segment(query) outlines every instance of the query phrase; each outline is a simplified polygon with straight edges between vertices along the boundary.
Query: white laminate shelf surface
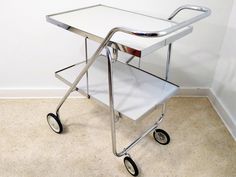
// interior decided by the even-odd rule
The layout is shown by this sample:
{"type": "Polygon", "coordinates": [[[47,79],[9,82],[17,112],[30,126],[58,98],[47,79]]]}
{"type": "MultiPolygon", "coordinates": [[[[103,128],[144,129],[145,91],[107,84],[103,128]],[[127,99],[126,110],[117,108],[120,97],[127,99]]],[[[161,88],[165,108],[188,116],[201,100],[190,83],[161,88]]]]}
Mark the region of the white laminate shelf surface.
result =
{"type": "MultiPolygon", "coordinates": [[[[118,62],[113,63],[113,78],[114,100],[115,110],[119,112],[124,116],[129,118],[133,120],[137,120],[153,110],[159,105],[175,94],[178,89],[178,86],[168,82],[130,66],[117,61],[118,62]]],[[[104,105],[109,106],[108,81],[108,73],[107,58],[103,56],[99,56],[95,62],[90,68],[88,72],[89,78],[89,93],[90,97],[104,104],[104,105]]],[[[60,75],[72,83],[76,77],[79,73],[83,67],[83,64],[74,67],[66,70],[60,73],[60,75]]],[[[78,87],[81,91],[86,93],[86,80],[84,76],[81,81],[78,85],[78,87]]]]}
{"type": "MultiPolygon", "coordinates": [[[[64,24],[79,30],[82,33],[86,35],[87,34],[94,36],[96,38],[104,39],[110,30],[116,27],[124,27],[134,29],[138,31],[157,31],[165,29],[177,23],[161,19],[130,12],[101,5],[98,5],[93,7],[75,10],[73,11],[61,13],[53,15],[49,15],[49,19],[52,19],[54,24],[61,26],[58,24],[64,24]]],[[[163,37],[153,38],[145,38],[119,32],[114,35],[111,40],[113,42],[120,45],[121,43],[123,49],[127,47],[135,50],[140,51],[140,57],[144,56],[184,36],[188,34],[192,31],[192,27],[186,27],[163,37]]]]}

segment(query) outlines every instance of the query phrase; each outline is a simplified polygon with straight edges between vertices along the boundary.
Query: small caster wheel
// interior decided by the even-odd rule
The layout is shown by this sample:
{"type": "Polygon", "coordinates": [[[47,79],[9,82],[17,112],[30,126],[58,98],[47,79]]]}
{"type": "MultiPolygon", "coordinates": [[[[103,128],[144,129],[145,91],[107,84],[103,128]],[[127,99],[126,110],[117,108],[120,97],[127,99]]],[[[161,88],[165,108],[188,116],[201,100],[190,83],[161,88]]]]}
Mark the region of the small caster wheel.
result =
{"type": "Polygon", "coordinates": [[[157,129],[153,132],[153,136],[155,140],[159,143],[163,145],[165,145],[169,144],[170,140],[170,137],[167,132],[161,129],[157,129]]]}
{"type": "Polygon", "coordinates": [[[139,172],[137,167],[134,161],[128,156],[127,155],[124,159],[124,164],[128,172],[133,176],[138,176],[139,172]]]}
{"type": "Polygon", "coordinates": [[[49,113],[47,116],[47,121],[49,125],[53,131],[59,134],[63,131],[63,127],[58,116],[52,113],[49,113]]]}

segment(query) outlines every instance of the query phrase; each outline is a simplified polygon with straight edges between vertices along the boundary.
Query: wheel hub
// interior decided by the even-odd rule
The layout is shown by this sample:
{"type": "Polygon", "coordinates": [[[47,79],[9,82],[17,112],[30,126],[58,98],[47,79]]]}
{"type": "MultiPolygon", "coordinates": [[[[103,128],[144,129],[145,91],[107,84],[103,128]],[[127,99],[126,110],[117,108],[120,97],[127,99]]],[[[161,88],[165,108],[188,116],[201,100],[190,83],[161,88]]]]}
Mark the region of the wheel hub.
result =
{"type": "Polygon", "coordinates": [[[49,116],[48,120],[49,124],[53,130],[57,131],[57,133],[60,129],[60,128],[57,122],[53,117],[49,116]]]}
{"type": "Polygon", "coordinates": [[[125,163],[126,166],[128,171],[133,174],[135,173],[134,169],[132,165],[129,161],[126,160],[125,163]]]}

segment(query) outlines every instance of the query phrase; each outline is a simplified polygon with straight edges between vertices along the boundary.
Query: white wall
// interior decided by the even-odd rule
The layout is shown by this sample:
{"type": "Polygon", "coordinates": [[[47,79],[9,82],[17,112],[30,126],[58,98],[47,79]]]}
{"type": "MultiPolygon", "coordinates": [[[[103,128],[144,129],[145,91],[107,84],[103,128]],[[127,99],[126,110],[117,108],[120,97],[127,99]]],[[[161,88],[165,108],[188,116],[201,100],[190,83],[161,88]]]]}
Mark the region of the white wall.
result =
{"type": "MultiPolygon", "coordinates": [[[[84,58],[83,38],[75,35],[48,23],[45,20],[45,15],[52,13],[81,7],[93,4],[102,3],[113,6],[143,13],[150,15],[167,18],[172,11],[179,6],[185,4],[194,4],[207,6],[213,10],[211,17],[195,25],[193,33],[187,37],[175,43],[172,60],[171,80],[184,87],[210,87],[218,57],[218,52],[220,49],[226,27],[227,20],[231,9],[232,0],[223,1],[207,0],[200,0],[196,1],[192,0],[145,0],[140,1],[134,0],[118,0],[120,1],[102,0],[99,1],[91,0],[84,1],[80,0],[62,0],[58,1],[54,0],[47,1],[47,0],[36,1],[28,0],[2,0],[0,8],[0,20],[1,24],[0,33],[0,50],[1,54],[0,63],[0,93],[10,89],[55,89],[66,87],[54,78],[54,71],[70,64],[77,62],[80,58],[84,58]]],[[[143,67],[153,72],[160,73],[160,68],[164,62],[163,56],[164,48],[158,53],[148,56],[143,64],[143,67]],[[156,65],[151,64],[160,62],[156,65]]],[[[189,14],[181,17],[182,19],[189,14]]]]}
{"type": "Polygon", "coordinates": [[[236,139],[236,47],[236,1],[234,1],[234,3],[231,15],[229,21],[226,34],[224,40],[220,53],[220,57],[216,67],[214,79],[212,86],[215,95],[223,106],[226,111],[229,117],[225,116],[223,118],[231,131],[231,132],[235,137],[236,139]]]}
{"type": "MultiPolygon", "coordinates": [[[[1,22],[0,34],[0,97],[29,96],[55,96],[56,91],[62,89],[63,92],[57,92],[60,94],[64,93],[65,86],[54,78],[54,71],[76,62],[84,57],[84,51],[83,38],[55,26],[46,22],[45,16],[52,13],[62,11],[78,8],[101,3],[120,8],[160,17],[167,18],[172,11],[179,6],[185,4],[193,4],[206,6],[212,9],[212,15],[208,18],[194,25],[194,29],[193,33],[175,43],[172,57],[170,79],[182,87],[205,88],[211,87],[218,101],[218,105],[227,113],[222,116],[225,122],[232,134],[236,137],[236,76],[235,72],[236,62],[235,57],[236,35],[236,7],[235,2],[232,10],[233,0],[222,1],[210,0],[148,0],[118,0],[114,1],[110,0],[88,0],[84,1],[80,0],[43,0],[39,1],[33,0],[2,0],[0,8],[0,24],[1,22]],[[232,12],[229,23],[228,21],[231,10],[232,12]],[[38,91],[29,93],[33,89],[38,91]]],[[[144,58],[142,63],[142,67],[154,73],[162,75],[165,62],[166,49],[162,49],[144,58]]],[[[190,16],[189,12],[182,15],[177,20],[182,20],[190,16]]]]}

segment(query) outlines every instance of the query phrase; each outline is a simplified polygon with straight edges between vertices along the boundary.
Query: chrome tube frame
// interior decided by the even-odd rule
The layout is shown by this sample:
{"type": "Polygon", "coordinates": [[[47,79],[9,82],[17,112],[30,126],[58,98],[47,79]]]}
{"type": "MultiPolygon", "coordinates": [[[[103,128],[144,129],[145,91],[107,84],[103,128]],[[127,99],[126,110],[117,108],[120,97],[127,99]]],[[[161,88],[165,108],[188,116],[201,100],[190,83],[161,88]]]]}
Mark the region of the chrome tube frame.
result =
{"type": "Polygon", "coordinates": [[[107,44],[111,38],[118,30],[119,29],[115,28],[113,29],[108,33],[106,37],[95,52],[91,58],[87,63],[75,80],[72,85],[68,90],[64,96],[61,100],[58,106],[57,105],[56,113],[59,118],[59,112],[61,107],[64,103],[65,101],[73,90],[75,89],[77,85],[84,75],[88,70],[91,65],[93,64],[96,59],[97,56],[101,53],[103,49],[107,44]]]}
{"type": "MultiPolygon", "coordinates": [[[[85,46],[86,64],[85,66],[77,77],[71,85],[71,83],[67,83],[70,87],[64,96],[61,100],[58,106],[57,105],[56,113],[59,119],[59,112],[61,107],[72,91],[77,90],[77,85],[85,74],[87,75],[87,83],[88,85],[88,71],[89,67],[93,64],[97,57],[102,51],[105,47],[108,61],[108,66],[109,96],[110,104],[111,124],[112,146],[113,152],[116,156],[120,157],[127,154],[127,152],[148,134],[152,131],[156,129],[161,121],[163,120],[164,116],[165,108],[165,104],[163,104],[162,113],[161,117],[148,129],[136,139],[121,152],[117,152],[116,143],[116,132],[115,123],[116,123],[115,119],[116,115],[115,116],[114,102],[112,78],[112,57],[110,51],[107,46],[109,42],[113,35],[117,32],[121,32],[142,37],[159,37],[164,36],[173,32],[177,30],[185,27],[210,15],[211,11],[208,8],[196,6],[186,5],[187,6],[182,6],[174,11],[169,18],[170,21],[173,18],[181,11],[185,9],[200,11],[204,13],[188,20],[175,25],[169,28],[159,31],[149,32],[151,31],[139,31],[121,27],[114,28],[109,32],[91,58],[88,61],[87,48],[87,36],[85,39],[85,46]]],[[[171,51],[172,45],[170,44],[168,48],[167,60],[166,67],[166,80],[168,80],[169,67],[170,63],[171,51]]],[[[118,53],[113,50],[114,57],[117,57],[118,53]]],[[[90,89],[87,84],[87,94],[90,89]]],[[[129,59],[132,60],[133,58],[129,59]]]]}
{"type": "MultiPolygon", "coordinates": [[[[166,66],[165,76],[165,80],[168,81],[169,75],[170,62],[172,49],[172,44],[169,44],[168,47],[167,55],[166,66]]],[[[161,119],[163,119],[166,111],[166,103],[163,103],[162,106],[162,111],[161,109],[162,114],[161,119]]],[[[160,120],[159,118],[158,122],[160,120]]]]}
{"type": "MultiPolygon", "coordinates": [[[[88,37],[85,37],[85,55],[86,65],[88,62],[88,54],[87,43],[88,37]]],[[[87,90],[87,94],[88,100],[90,98],[89,93],[89,80],[88,71],[87,69],[86,76],[86,80],[87,90]]]]}
{"type": "MultiPolygon", "coordinates": [[[[211,10],[209,8],[197,6],[187,5],[183,6],[182,6],[177,9],[169,16],[168,20],[172,20],[177,14],[183,10],[191,10],[204,12],[204,14],[198,16],[190,20],[188,23],[201,20],[201,19],[206,17],[210,15],[211,14],[211,10]]],[[[167,56],[166,67],[165,76],[165,80],[168,81],[169,76],[169,72],[170,62],[172,49],[172,45],[171,42],[168,46],[167,56]]],[[[165,102],[162,106],[162,120],[164,117],[164,115],[166,111],[166,105],[165,102]]]]}
{"type": "Polygon", "coordinates": [[[113,60],[111,54],[111,53],[108,47],[106,47],[106,54],[108,61],[108,77],[109,95],[109,101],[111,121],[111,130],[112,144],[112,148],[113,154],[117,156],[118,157],[120,157],[124,155],[127,155],[128,151],[139,142],[147,135],[151,132],[156,129],[161,121],[161,117],[159,121],[154,123],[154,125],[153,125],[145,131],[137,138],[130,144],[120,152],[117,151],[116,138],[116,126],[115,128],[116,120],[115,121],[116,116],[114,106],[113,87],[113,82],[112,75],[113,77],[112,60],[113,60]]]}
{"type": "Polygon", "coordinates": [[[169,44],[168,47],[167,55],[166,68],[165,76],[165,80],[168,81],[169,75],[169,71],[170,63],[172,48],[172,44],[169,44]]]}
{"type": "Polygon", "coordinates": [[[188,26],[202,19],[207,17],[211,14],[211,10],[209,8],[205,7],[189,5],[185,5],[180,7],[173,12],[168,19],[169,20],[170,20],[176,16],[179,12],[186,9],[196,11],[203,12],[203,13],[187,20],[176,24],[168,28],[158,31],[141,31],[134,29],[127,28],[121,27],[114,28],[115,31],[118,31],[123,32],[129,34],[135,35],[143,37],[160,37],[165,36],[180,29],[188,26]]]}

